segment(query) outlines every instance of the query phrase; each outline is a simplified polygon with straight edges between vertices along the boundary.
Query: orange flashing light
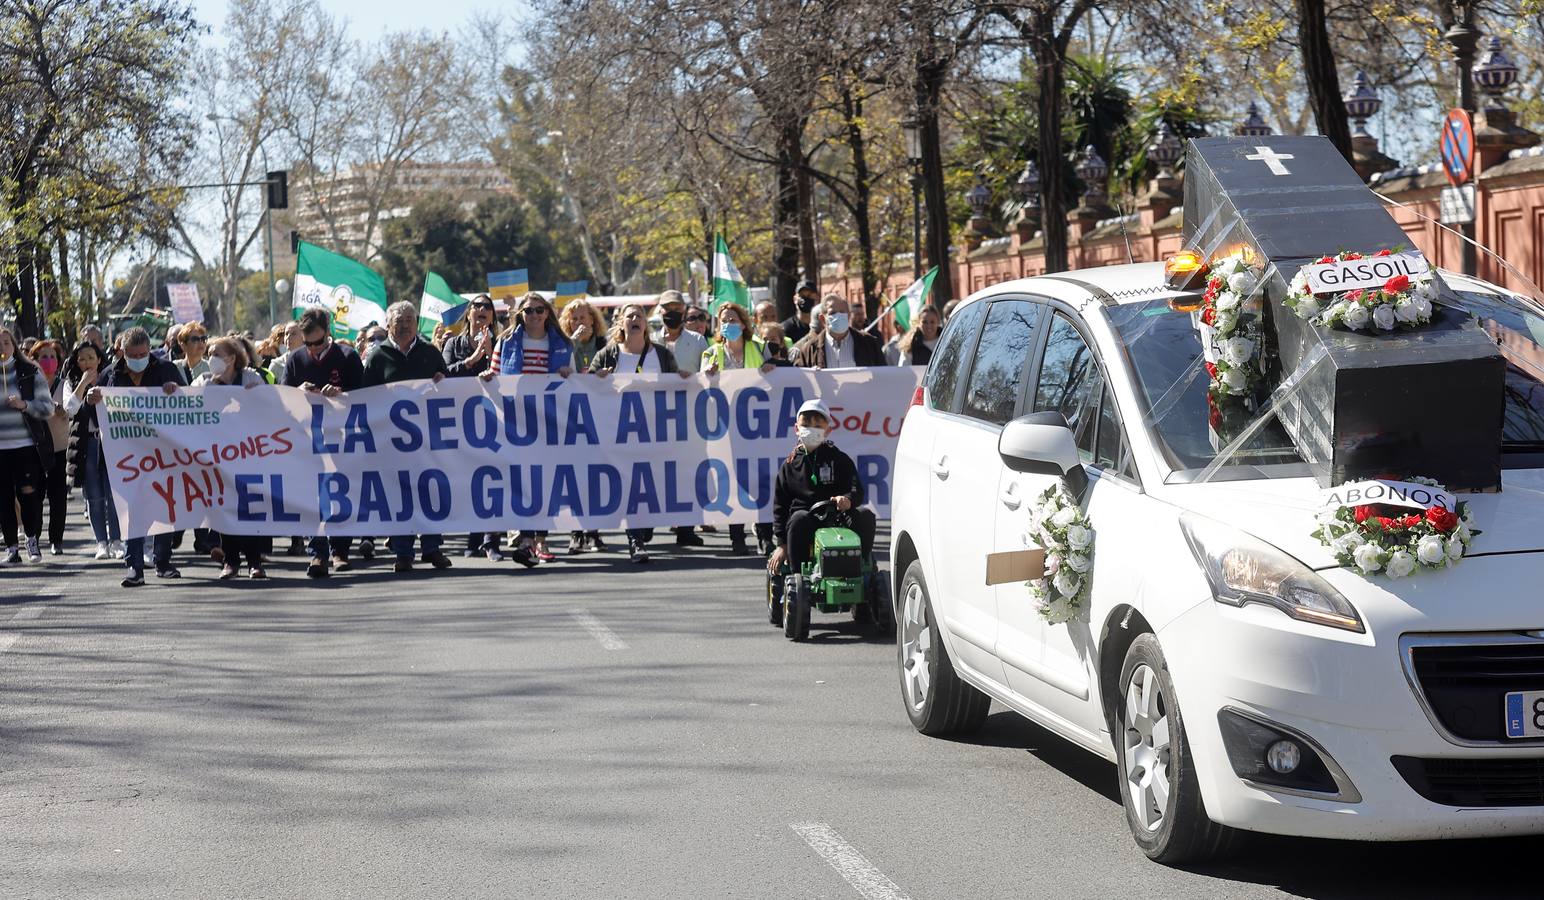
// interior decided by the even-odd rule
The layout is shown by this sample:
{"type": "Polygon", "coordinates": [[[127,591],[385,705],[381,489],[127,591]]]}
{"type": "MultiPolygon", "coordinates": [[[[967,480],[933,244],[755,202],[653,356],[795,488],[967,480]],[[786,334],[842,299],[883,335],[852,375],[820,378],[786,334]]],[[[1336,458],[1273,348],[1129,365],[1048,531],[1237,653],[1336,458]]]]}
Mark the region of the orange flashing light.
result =
{"type": "Polygon", "coordinates": [[[1198,253],[1188,250],[1181,250],[1169,257],[1165,264],[1165,273],[1172,280],[1177,276],[1190,276],[1204,267],[1204,261],[1198,253]]]}

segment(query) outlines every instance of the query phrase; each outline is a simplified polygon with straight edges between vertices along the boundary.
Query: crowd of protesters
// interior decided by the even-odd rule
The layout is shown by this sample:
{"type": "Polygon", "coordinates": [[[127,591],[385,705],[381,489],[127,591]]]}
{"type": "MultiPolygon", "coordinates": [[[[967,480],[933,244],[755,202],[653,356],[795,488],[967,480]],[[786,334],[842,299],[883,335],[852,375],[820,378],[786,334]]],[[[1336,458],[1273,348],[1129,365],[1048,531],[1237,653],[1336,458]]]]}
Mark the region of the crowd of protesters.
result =
{"type": "MultiPolygon", "coordinates": [[[[128,327],[109,345],[100,327],[87,325],[71,349],[54,340],[17,341],[11,330],[0,327],[0,526],[5,564],[42,563],[46,509],[48,554],[63,556],[71,488],[79,488],[95,545],[94,558],[124,561],[123,587],[144,585],[147,540],[154,574],[161,579],[181,578],[173,556],[186,537],[182,532],[123,539],[112,496],[98,418],[103,388],[126,388],[173,393],[186,386],[230,386],[256,390],[276,383],[328,398],[371,386],[411,380],[527,374],[608,376],[614,373],[714,374],[733,369],[769,372],[780,366],[827,368],[928,364],[948,311],[925,306],[907,329],[885,344],[867,328],[864,307],[805,283],[797,291],[794,315],[780,321],[770,300],[747,309],[722,303],[713,314],[676,291],[665,291],[652,307],[632,302],[617,309],[609,323],[596,303],[572,299],[559,310],[540,293],[527,293],[504,309],[485,293],[470,300],[462,324],[422,337],[415,304],[400,301],[388,307],[384,322],[363,328],[354,341],[336,338],[328,311],[308,309],[295,321],[278,325],[260,342],[236,332],[214,338],[198,322],[172,326],[159,347],[142,327],[128,327]]],[[[191,553],[221,565],[219,578],[267,578],[266,563],[276,550],[271,538],[193,530],[191,553]]],[[[469,534],[462,554],[533,567],[556,559],[547,531],[469,534]]],[[[299,535],[291,538],[285,553],[308,556],[306,575],[319,579],[354,568],[353,538],[299,535]]],[[[419,563],[438,571],[452,567],[442,534],[397,535],[385,539],[396,572],[409,572],[419,563]]],[[[600,531],[572,531],[567,537],[567,555],[609,550],[600,531]]],[[[646,563],[654,529],[627,529],[625,547],[630,560],[646,563]]],[[[769,557],[779,543],[770,521],[753,526],[759,554],[769,557]]],[[[751,554],[745,525],[729,527],[733,554],[751,554]]],[[[704,545],[693,527],[671,529],[678,548],[704,545]]],[[[374,559],[375,540],[359,539],[358,556],[374,559]]]]}

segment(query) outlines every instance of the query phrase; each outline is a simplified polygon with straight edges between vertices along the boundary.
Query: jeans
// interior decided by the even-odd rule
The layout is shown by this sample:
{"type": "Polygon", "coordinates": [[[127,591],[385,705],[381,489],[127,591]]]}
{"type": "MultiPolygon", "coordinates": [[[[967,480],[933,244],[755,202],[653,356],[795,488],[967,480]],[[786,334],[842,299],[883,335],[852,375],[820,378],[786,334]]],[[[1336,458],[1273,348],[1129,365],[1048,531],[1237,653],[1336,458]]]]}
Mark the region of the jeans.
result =
{"type": "MultiPolygon", "coordinates": [[[[398,559],[411,561],[413,556],[414,540],[414,535],[399,535],[388,537],[387,542],[388,547],[398,559]]],[[[440,551],[443,540],[443,535],[418,535],[418,540],[422,554],[426,556],[440,551]]]]}
{"type": "Polygon", "coordinates": [[[121,539],[118,520],[112,506],[110,483],[99,437],[92,434],[84,451],[85,469],[83,480],[83,493],[87,501],[88,515],[95,539],[99,542],[116,541],[121,539]]]}
{"type": "MultiPolygon", "coordinates": [[[[151,538],[153,549],[153,564],[157,572],[170,568],[174,535],[168,532],[155,535],[151,538]]],[[[146,537],[129,538],[126,544],[127,555],[125,560],[128,570],[137,573],[142,573],[144,569],[144,550],[146,537]]]]}
{"type": "Polygon", "coordinates": [[[349,537],[332,537],[319,536],[309,539],[307,546],[309,559],[325,562],[332,556],[347,559],[352,545],[353,539],[349,537]]]}

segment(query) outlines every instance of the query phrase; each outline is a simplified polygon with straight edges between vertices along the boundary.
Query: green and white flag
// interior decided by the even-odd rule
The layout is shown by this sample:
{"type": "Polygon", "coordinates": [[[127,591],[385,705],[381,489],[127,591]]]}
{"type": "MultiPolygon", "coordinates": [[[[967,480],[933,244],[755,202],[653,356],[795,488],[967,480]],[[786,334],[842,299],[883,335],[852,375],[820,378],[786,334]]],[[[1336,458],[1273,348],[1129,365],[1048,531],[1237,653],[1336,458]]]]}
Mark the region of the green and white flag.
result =
{"type": "Polygon", "coordinates": [[[734,303],[744,308],[747,312],[751,311],[750,294],[747,284],[730,258],[728,252],[727,242],[722,234],[717,234],[713,270],[711,310],[716,312],[719,306],[726,302],[734,303]]]}
{"type": "Polygon", "coordinates": [[[371,323],[384,324],[387,293],[383,279],[370,268],[356,261],[306,242],[300,242],[297,255],[297,271],[292,297],[292,316],[297,319],[307,308],[322,307],[333,314],[333,337],[354,339],[361,330],[371,323]]]}
{"type": "Polygon", "coordinates": [[[897,328],[903,332],[910,330],[912,317],[926,304],[938,267],[935,266],[903,292],[890,307],[889,311],[894,314],[897,328]]]}
{"type": "Polygon", "coordinates": [[[431,271],[426,274],[424,286],[419,306],[419,331],[425,337],[432,337],[434,329],[437,325],[451,325],[458,321],[466,312],[467,299],[462,297],[452,290],[443,277],[431,271]]]}

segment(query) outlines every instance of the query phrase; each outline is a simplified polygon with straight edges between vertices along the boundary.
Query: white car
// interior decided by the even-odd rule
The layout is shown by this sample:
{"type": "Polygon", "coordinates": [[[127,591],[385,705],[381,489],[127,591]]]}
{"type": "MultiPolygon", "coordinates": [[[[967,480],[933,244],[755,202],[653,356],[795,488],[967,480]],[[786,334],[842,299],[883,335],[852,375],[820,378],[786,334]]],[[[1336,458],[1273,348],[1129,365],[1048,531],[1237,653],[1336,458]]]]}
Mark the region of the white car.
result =
{"type": "MultiPolygon", "coordinates": [[[[1345,570],[1313,535],[1321,490],[1279,426],[1261,430],[1244,453],[1200,477],[1216,454],[1209,432],[1200,339],[1187,312],[1172,309],[1161,263],[1109,267],[997,284],[961,303],[946,326],[899,440],[894,481],[892,558],[902,690],[909,718],[923,734],[963,733],[981,725],[992,699],[1117,765],[1129,824],[1136,841],[1151,858],[1169,863],[1215,856],[1234,845],[1239,831],[1374,841],[1544,833],[1544,737],[1506,738],[1504,697],[1514,692],[1544,691],[1544,316],[1503,289],[1450,273],[1443,277],[1501,345],[1508,358],[1502,492],[1467,496],[1479,533],[1460,564],[1398,580],[1345,570]],[[1096,537],[1088,610],[1067,625],[1043,621],[1024,583],[986,584],[986,554],[1025,549],[1029,507],[1059,477],[1080,488],[1086,475],[1085,508],[1096,537]]],[[[1527,712],[1544,727],[1544,698],[1527,712]]]]}

